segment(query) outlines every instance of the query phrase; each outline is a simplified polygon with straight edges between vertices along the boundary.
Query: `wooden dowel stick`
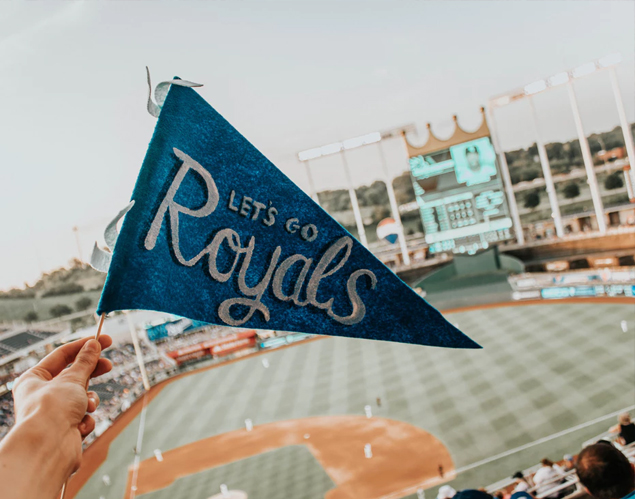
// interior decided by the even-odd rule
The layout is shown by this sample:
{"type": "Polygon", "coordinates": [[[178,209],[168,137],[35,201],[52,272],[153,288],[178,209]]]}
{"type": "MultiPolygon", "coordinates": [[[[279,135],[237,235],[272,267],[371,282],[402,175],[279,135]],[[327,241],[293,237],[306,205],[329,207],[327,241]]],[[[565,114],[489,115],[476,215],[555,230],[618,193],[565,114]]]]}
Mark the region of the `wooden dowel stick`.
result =
{"type": "Polygon", "coordinates": [[[105,313],[102,313],[99,321],[97,331],[95,336],[95,340],[99,340],[102,328],[104,323],[105,317],[105,313]]]}
{"type": "MultiPolygon", "coordinates": [[[[97,331],[95,335],[95,340],[99,340],[103,326],[105,318],[105,313],[102,313],[99,320],[98,325],[97,331]]],[[[65,499],[66,490],[70,479],[70,476],[65,482],[62,487],[61,492],[60,499],[65,499]]]]}

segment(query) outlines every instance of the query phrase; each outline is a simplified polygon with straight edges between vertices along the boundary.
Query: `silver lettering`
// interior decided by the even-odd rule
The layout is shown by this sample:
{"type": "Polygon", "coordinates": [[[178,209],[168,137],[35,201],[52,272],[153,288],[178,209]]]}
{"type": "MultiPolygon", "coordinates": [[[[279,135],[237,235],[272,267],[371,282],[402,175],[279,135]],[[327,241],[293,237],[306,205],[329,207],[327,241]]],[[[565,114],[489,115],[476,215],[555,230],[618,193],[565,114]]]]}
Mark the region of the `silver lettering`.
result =
{"type": "Polygon", "coordinates": [[[371,286],[370,287],[371,290],[375,289],[377,279],[374,273],[369,270],[364,269],[360,269],[351,274],[347,282],[347,291],[352,307],[352,313],[348,316],[342,317],[337,315],[330,309],[326,312],[329,316],[338,322],[345,325],[353,325],[362,321],[365,315],[366,308],[356,289],[356,283],[359,277],[363,275],[370,277],[371,286]]]}
{"type": "MultiPolygon", "coordinates": [[[[183,161],[182,165],[174,179],[154,218],[146,237],[144,245],[147,250],[151,250],[155,247],[157,238],[160,232],[164,217],[167,210],[170,209],[170,217],[176,216],[176,224],[178,228],[178,215],[182,213],[198,218],[206,217],[214,211],[219,201],[219,194],[215,183],[210,173],[197,162],[189,156],[176,148],[173,148],[174,154],[183,161]],[[208,193],[208,198],[204,206],[195,210],[182,206],[175,202],[174,199],[179,188],[186,175],[190,169],[196,171],[203,179],[206,185],[208,193]]],[[[173,247],[178,247],[179,243],[178,238],[178,233],[173,232],[172,237],[173,247]]]]}
{"type": "Polygon", "coordinates": [[[301,290],[313,260],[300,254],[294,254],[283,261],[275,272],[272,284],[272,290],[275,297],[282,301],[292,301],[299,306],[305,306],[309,303],[308,300],[302,302],[299,298],[301,290]],[[301,261],[305,262],[297,280],[296,281],[292,295],[286,296],[283,291],[284,280],[286,275],[289,270],[295,263],[301,261]]]}

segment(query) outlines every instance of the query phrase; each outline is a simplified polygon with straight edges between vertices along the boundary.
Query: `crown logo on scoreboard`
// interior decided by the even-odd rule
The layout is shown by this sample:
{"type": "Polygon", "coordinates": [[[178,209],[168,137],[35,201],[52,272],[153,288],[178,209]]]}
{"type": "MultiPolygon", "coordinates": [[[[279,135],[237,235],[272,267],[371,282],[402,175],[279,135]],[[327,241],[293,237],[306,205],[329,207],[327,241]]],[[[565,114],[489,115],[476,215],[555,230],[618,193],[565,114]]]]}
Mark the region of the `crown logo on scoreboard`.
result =
{"type": "Polygon", "coordinates": [[[481,106],[482,122],[478,129],[473,132],[469,132],[465,130],[459,125],[457,115],[453,115],[453,119],[455,126],[453,135],[447,139],[441,139],[434,135],[430,123],[426,124],[429,134],[428,139],[423,145],[419,146],[411,144],[404,132],[402,134],[407,147],[409,157],[428,154],[441,150],[450,148],[452,146],[456,145],[484,137],[489,137],[490,133],[485,114],[485,109],[481,106]]]}
{"type": "Polygon", "coordinates": [[[444,140],[432,134],[431,125],[427,124],[429,139],[421,146],[412,145],[402,133],[407,147],[414,191],[425,234],[425,239],[431,253],[449,252],[473,254],[499,242],[512,239],[512,221],[508,209],[501,176],[497,164],[496,153],[491,141],[484,108],[481,108],[482,122],[479,128],[471,133],[459,127],[457,116],[453,116],[455,127],[452,136],[444,140]]]}

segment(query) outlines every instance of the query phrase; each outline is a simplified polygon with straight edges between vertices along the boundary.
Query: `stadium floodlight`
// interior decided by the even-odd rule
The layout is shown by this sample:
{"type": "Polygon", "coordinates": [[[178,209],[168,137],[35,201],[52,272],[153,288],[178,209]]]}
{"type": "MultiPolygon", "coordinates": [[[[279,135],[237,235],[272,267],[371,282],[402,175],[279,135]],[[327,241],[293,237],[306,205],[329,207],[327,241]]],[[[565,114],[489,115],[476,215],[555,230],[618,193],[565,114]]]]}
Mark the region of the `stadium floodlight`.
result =
{"type": "Polygon", "coordinates": [[[595,62],[589,62],[577,67],[573,69],[572,74],[573,78],[578,78],[589,75],[595,72],[597,68],[595,62]]]}
{"type": "Polygon", "coordinates": [[[553,87],[561,85],[566,83],[569,82],[569,76],[568,72],[560,72],[548,78],[548,83],[550,87],[553,87]]]}
{"type": "Polygon", "coordinates": [[[500,107],[508,105],[511,101],[511,97],[507,95],[497,99],[493,102],[495,106],[500,107]]]}
{"type": "Polygon", "coordinates": [[[372,133],[338,142],[315,148],[303,151],[298,153],[298,157],[300,161],[306,161],[329,155],[338,153],[344,150],[348,150],[378,142],[382,139],[382,134],[379,132],[372,132],[372,133]]]}
{"type": "Polygon", "coordinates": [[[340,152],[342,150],[343,146],[341,142],[336,142],[338,143],[334,143],[323,146],[320,149],[321,155],[324,156],[340,152]]]}
{"type": "Polygon", "coordinates": [[[365,145],[368,145],[373,143],[378,142],[382,139],[380,132],[374,132],[363,136],[357,137],[343,141],[343,145],[344,149],[351,149],[365,145]]]}
{"type": "Polygon", "coordinates": [[[615,53],[603,57],[598,60],[598,64],[601,68],[605,68],[616,65],[620,63],[622,59],[620,53],[615,53]]]}
{"type": "Polygon", "coordinates": [[[545,80],[538,80],[506,94],[491,98],[489,104],[492,108],[503,107],[515,101],[558,86],[563,84],[570,83],[572,78],[580,78],[594,73],[598,70],[610,70],[622,61],[621,53],[613,53],[591,62],[588,62],[568,71],[564,71],[553,75],[545,80]]]}
{"type": "Polygon", "coordinates": [[[545,80],[539,80],[525,86],[524,91],[526,95],[532,95],[540,92],[546,89],[547,89],[547,84],[545,80]]]}
{"type": "Polygon", "coordinates": [[[298,154],[300,161],[308,161],[308,160],[317,158],[321,156],[321,149],[319,148],[313,148],[315,149],[306,150],[299,153],[298,154]]]}
{"type": "Polygon", "coordinates": [[[356,148],[361,146],[364,145],[363,137],[355,137],[357,138],[348,139],[342,142],[343,148],[347,150],[356,148]]]}

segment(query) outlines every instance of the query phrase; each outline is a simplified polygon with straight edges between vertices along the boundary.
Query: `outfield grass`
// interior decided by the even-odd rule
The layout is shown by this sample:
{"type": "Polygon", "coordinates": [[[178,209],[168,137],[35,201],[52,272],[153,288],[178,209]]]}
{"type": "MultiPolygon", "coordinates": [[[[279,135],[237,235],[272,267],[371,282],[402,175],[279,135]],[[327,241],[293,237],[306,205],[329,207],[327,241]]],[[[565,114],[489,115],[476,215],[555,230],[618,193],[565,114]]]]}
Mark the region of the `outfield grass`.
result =
{"type": "MultiPolygon", "coordinates": [[[[505,307],[448,314],[449,319],[485,348],[466,351],[340,338],[330,338],[267,353],[270,368],[264,369],[261,355],[180,379],[166,386],[146,408],[141,459],[151,457],[154,449],[168,450],[209,436],[242,428],[247,417],[257,425],[276,421],[322,415],[364,414],[364,405],[371,404],[375,415],[411,423],[433,434],[447,446],[458,469],[633,404],[635,325],[632,305],[583,303],[577,304],[547,303],[540,305],[505,307]],[[621,320],[629,321],[630,333],[621,332],[621,320]],[[377,407],[376,398],[381,397],[381,407],[377,407]]],[[[470,470],[456,480],[457,487],[481,487],[536,463],[540,457],[561,458],[565,451],[576,452],[581,442],[611,425],[610,421],[470,470]]],[[[129,465],[134,461],[132,450],[137,440],[140,416],[113,441],[108,458],[77,496],[81,499],[118,499],[123,497],[129,465]],[[108,473],[113,483],[105,487],[100,477],[108,473]]],[[[262,477],[262,486],[249,499],[281,499],[277,489],[267,487],[264,479],[273,464],[262,458],[259,466],[250,466],[245,482],[262,477]]],[[[202,494],[172,495],[175,499],[207,499],[202,494]]],[[[312,463],[298,472],[309,477],[316,473],[312,463]]],[[[311,497],[322,497],[323,489],[317,490],[311,497]]],[[[231,486],[242,488],[240,477],[231,486]]],[[[317,474],[311,480],[321,483],[317,474]]]]}

